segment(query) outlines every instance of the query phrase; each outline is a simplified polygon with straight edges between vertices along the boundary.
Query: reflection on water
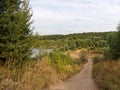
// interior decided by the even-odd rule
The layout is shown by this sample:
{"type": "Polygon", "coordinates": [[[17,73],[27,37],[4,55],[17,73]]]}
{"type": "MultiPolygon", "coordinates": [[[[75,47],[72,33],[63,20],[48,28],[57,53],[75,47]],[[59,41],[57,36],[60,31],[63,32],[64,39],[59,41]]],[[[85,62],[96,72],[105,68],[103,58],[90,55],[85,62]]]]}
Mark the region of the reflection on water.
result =
{"type": "Polygon", "coordinates": [[[33,58],[39,55],[42,55],[46,53],[48,54],[54,50],[52,49],[43,49],[35,48],[32,50],[32,54],[31,57],[33,58]]]}

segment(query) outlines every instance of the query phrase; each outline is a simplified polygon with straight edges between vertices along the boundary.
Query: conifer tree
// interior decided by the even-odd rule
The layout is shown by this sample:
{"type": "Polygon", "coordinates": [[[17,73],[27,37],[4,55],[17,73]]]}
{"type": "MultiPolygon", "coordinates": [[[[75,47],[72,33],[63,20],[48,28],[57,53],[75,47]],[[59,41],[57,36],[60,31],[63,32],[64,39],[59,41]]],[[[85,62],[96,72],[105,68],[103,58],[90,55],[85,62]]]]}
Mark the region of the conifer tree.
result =
{"type": "Polygon", "coordinates": [[[22,63],[23,61],[27,60],[27,57],[29,57],[29,53],[30,49],[29,45],[27,44],[31,31],[30,24],[31,26],[31,24],[30,20],[32,15],[31,15],[29,6],[29,2],[26,0],[0,0],[0,60],[2,60],[4,62],[9,61],[13,63],[14,64],[18,63],[22,63]]]}

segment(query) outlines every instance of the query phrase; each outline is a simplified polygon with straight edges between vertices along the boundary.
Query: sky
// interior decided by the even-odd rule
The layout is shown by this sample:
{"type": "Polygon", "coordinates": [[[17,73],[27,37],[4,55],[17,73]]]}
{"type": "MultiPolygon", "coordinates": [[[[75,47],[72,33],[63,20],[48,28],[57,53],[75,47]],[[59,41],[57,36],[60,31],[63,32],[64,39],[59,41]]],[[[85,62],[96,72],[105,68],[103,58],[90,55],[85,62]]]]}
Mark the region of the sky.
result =
{"type": "Polygon", "coordinates": [[[74,33],[93,32],[102,32],[111,31],[115,31],[118,24],[119,24],[120,18],[120,0],[30,0],[30,5],[32,8],[33,15],[32,18],[33,22],[32,27],[34,27],[33,33],[39,33],[40,35],[57,34],[69,34],[74,33]]]}

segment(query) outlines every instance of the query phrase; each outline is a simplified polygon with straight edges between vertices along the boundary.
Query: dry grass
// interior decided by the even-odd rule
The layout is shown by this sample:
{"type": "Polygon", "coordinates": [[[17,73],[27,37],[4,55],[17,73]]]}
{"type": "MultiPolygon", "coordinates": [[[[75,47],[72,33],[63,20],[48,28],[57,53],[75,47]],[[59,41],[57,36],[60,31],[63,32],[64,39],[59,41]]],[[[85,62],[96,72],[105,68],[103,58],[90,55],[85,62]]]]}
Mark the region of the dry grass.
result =
{"type": "Polygon", "coordinates": [[[101,62],[94,65],[93,70],[93,77],[94,77],[96,82],[102,87],[103,87],[104,90],[119,90],[120,88],[120,61],[105,61],[107,62],[103,61],[105,62],[101,62]]]}
{"type": "Polygon", "coordinates": [[[32,89],[30,90],[37,90],[41,89],[45,87],[49,87],[48,86],[57,82],[58,82],[57,76],[55,71],[53,70],[52,69],[49,64],[48,64],[44,61],[39,61],[35,62],[29,64],[31,65],[27,65],[26,70],[26,71],[23,76],[22,78],[22,82],[25,86],[26,83],[26,86],[29,86],[27,87],[32,89]]]}
{"type": "Polygon", "coordinates": [[[18,69],[14,68],[15,69],[10,70],[2,66],[0,69],[0,90],[43,90],[45,88],[49,87],[49,86],[59,82],[68,78],[72,75],[76,73],[80,70],[80,66],[73,61],[70,57],[63,54],[57,53],[55,53],[51,56],[53,57],[47,56],[43,59],[45,60],[36,60],[27,62],[23,67],[18,69]]]}
{"type": "MultiPolygon", "coordinates": [[[[40,90],[44,88],[44,87],[48,87],[50,85],[55,83],[59,81],[57,78],[56,72],[53,70],[52,69],[49,64],[48,65],[45,61],[40,61],[40,60],[32,62],[27,63],[27,64],[24,71],[23,72],[25,73],[19,72],[20,73],[16,72],[18,76],[16,76],[14,77],[13,72],[12,70],[9,74],[10,75],[6,75],[8,74],[8,70],[7,73],[6,73],[2,72],[4,73],[3,77],[1,77],[1,81],[0,82],[1,82],[0,86],[0,90],[40,90]],[[22,74],[21,78],[20,76],[19,78],[19,74],[22,74]],[[13,78],[16,78],[17,80],[16,82],[15,79],[13,78]]],[[[2,70],[5,71],[7,70],[2,70]]]]}

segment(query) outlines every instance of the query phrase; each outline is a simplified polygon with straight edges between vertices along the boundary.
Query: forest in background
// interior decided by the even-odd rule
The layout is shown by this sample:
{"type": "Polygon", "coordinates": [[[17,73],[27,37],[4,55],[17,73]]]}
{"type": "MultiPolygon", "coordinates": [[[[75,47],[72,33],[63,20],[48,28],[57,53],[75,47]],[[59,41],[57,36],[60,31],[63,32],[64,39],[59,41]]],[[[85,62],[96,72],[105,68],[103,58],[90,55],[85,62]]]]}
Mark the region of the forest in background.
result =
{"type": "Polygon", "coordinates": [[[36,46],[35,47],[45,48],[49,48],[61,50],[61,51],[74,50],[78,49],[85,48],[89,50],[94,50],[98,51],[97,50],[102,52],[103,50],[104,49],[109,47],[108,42],[110,36],[115,34],[118,32],[92,32],[90,33],[78,33],[66,35],[50,35],[42,36],[38,36],[38,42],[36,42],[36,46]]]}

